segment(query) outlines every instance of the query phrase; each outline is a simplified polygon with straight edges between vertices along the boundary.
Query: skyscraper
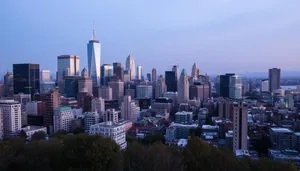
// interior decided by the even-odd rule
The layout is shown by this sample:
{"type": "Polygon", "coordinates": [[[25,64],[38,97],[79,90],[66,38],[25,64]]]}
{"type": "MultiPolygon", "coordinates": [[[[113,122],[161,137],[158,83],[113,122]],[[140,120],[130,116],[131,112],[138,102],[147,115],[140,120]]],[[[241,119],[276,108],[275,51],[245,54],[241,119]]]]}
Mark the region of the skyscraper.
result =
{"type": "Polygon", "coordinates": [[[150,83],[151,81],[151,74],[149,73],[147,73],[147,79],[150,83]]]}
{"type": "Polygon", "coordinates": [[[135,63],[133,58],[129,55],[126,60],[126,70],[130,71],[129,72],[130,78],[130,80],[133,80],[135,77],[135,63]]]}
{"type": "Polygon", "coordinates": [[[107,86],[107,87],[105,86],[101,86],[103,87],[99,87],[99,89],[98,94],[99,92],[98,96],[106,100],[112,100],[112,88],[107,86]]]}
{"type": "Polygon", "coordinates": [[[189,99],[189,82],[187,74],[185,70],[186,69],[182,69],[182,70],[178,84],[178,100],[180,103],[184,103],[188,101],[189,99]]]}
{"type": "Polygon", "coordinates": [[[174,65],[172,68],[172,71],[175,72],[175,76],[176,80],[178,80],[179,70],[179,69],[178,65],[174,65]]]}
{"type": "Polygon", "coordinates": [[[104,99],[100,97],[101,98],[94,98],[92,101],[92,112],[96,112],[100,114],[100,116],[103,116],[103,112],[105,111],[104,100],[104,99]]]}
{"type": "Polygon", "coordinates": [[[1,131],[2,133],[2,128],[4,133],[4,138],[10,138],[17,137],[19,134],[20,129],[21,131],[21,104],[13,100],[0,100],[0,114],[2,111],[2,114],[0,126],[0,138],[2,138],[1,131]]]}
{"type": "Polygon", "coordinates": [[[80,73],[80,65],[79,56],[71,55],[61,55],[57,57],[57,81],[60,93],[63,94],[64,94],[64,87],[65,89],[64,82],[64,77],[67,76],[72,76],[79,75],[80,73]]]}
{"type": "Polygon", "coordinates": [[[50,70],[41,70],[40,73],[40,82],[49,81],[50,81],[50,70]]]}
{"type": "Polygon", "coordinates": [[[238,102],[234,102],[233,105],[233,150],[241,149],[246,150],[247,150],[247,140],[248,122],[247,124],[248,118],[248,113],[247,115],[248,109],[248,105],[241,101],[238,102]]]}
{"type": "Polygon", "coordinates": [[[155,82],[157,79],[157,71],[154,67],[152,70],[152,82],[155,82]]]}
{"type": "Polygon", "coordinates": [[[159,97],[163,97],[164,94],[167,90],[165,82],[165,80],[162,75],[161,75],[155,83],[155,99],[159,97]]]}
{"type": "Polygon", "coordinates": [[[114,63],[113,64],[113,74],[119,78],[117,79],[121,79],[119,80],[124,81],[124,69],[121,64],[122,63],[116,62],[114,63]]]}
{"type": "Polygon", "coordinates": [[[220,96],[227,98],[229,97],[229,88],[230,76],[236,75],[232,73],[228,73],[224,75],[220,75],[220,96]]]}
{"type": "Polygon", "coordinates": [[[92,78],[94,86],[95,85],[100,85],[100,70],[101,50],[101,46],[98,40],[96,40],[95,30],[93,30],[93,35],[92,40],[89,41],[87,45],[88,66],[88,72],[90,77],[92,78]]]}
{"type": "Polygon", "coordinates": [[[167,88],[167,91],[170,92],[177,92],[177,82],[176,75],[174,71],[165,71],[165,80],[167,88]]]}
{"type": "Polygon", "coordinates": [[[4,95],[5,97],[12,96],[13,96],[14,92],[13,87],[13,80],[14,82],[13,78],[13,74],[11,72],[7,72],[4,76],[4,95]]]}
{"type": "Polygon", "coordinates": [[[120,81],[111,81],[113,82],[109,82],[108,85],[108,86],[112,88],[112,98],[119,101],[120,103],[123,99],[124,93],[124,82],[120,81]]]}
{"type": "Polygon", "coordinates": [[[14,94],[24,93],[25,94],[30,94],[33,96],[34,94],[39,92],[40,88],[40,75],[39,77],[40,72],[39,68],[39,64],[31,64],[27,63],[29,64],[13,64],[13,73],[14,77],[13,82],[14,90],[14,94]]]}
{"type": "Polygon", "coordinates": [[[126,95],[125,97],[124,95],[124,99],[121,105],[121,115],[122,119],[127,120],[136,121],[136,107],[135,102],[131,100],[131,96],[130,95],[126,95]]]}
{"type": "Polygon", "coordinates": [[[142,67],[143,66],[139,65],[137,67],[137,72],[136,79],[141,80],[142,80],[142,67]]]}
{"type": "Polygon", "coordinates": [[[234,75],[230,77],[229,86],[229,97],[233,99],[241,99],[242,97],[242,77],[241,77],[237,75],[234,75]]]}
{"type": "Polygon", "coordinates": [[[198,77],[198,74],[199,70],[195,62],[194,65],[192,67],[191,77],[198,77]]]}
{"type": "Polygon", "coordinates": [[[86,92],[90,94],[94,93],[93,92],[93,84],[92,79],[88,77],[88,73],[86,68],[84,68],[81,73],[81,78],[78,79],[78,92],[86,92]]]}
{"type": "Polygon", "coordinates": [[[106,87],[109,80],[109,77],[113,76],[113,66],[109,64],[103,64],[101,67],[101,85],[106,85],[106,87]]]}
{"type": "Polygon", "coordinates": [[[271,68],[273,69],[269,69],[269,91],[272,92],[275,90],[279,89],[280,87],[280,76],[281,70],[278,68],[271,68]]]}
{"type": "Polygon", "coordinates": [[[260,90],[263,92],[269,91],[269,80],[267,79],[265,79],[261,81],[261,86],[260,90]]]}

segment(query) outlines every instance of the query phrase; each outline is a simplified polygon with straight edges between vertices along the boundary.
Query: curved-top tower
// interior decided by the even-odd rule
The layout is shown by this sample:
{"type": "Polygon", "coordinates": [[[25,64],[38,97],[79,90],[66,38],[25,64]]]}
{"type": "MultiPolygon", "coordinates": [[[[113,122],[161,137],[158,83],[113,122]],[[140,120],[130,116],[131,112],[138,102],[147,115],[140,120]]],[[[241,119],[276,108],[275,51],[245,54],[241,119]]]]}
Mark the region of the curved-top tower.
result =
{"type": "Polygon", "coordinates": [[[192,65],[192,70],[191,77],[198,77],[198,70],[199,70],[195,62],[193,66],[192,65]]]}
{"type": "Polygon", "coordinates": [[[134,59],[130,56],[132,55],[129,55],[126,60],[126,70],[128,70],[130,74],[130,80],[133,80],[135,77],[135,64],[134,59]]]}
{"type": "Polygon", "coordinates": [[[95,31],[93,28],[93,35],[92,40],[89,41],[87,45],[88,66],[88,73],[92,80],[94,85],[100,85],[100,68],[101,50],[101,45],[97,39],[96,41],[95,35],[95,31]]]}

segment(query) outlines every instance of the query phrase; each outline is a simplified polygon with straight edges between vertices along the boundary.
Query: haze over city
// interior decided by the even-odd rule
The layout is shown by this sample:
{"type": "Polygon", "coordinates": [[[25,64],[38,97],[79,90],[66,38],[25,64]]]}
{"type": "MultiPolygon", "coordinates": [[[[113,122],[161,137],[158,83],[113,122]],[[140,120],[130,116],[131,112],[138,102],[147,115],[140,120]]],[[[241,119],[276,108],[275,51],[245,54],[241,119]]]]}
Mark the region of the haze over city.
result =
{"type": "Polygon", "coordinates": [[[170,70],[174,64],[179,64],[179,68],[186,68],[189,74],[191,67],[195,61],[201,70],[210,74],[218,74],[228,72],[242,73],[249,72],[267,72],[268,68],[279,67],[284,71],[299,71],[300,10],[299,12],[300,1],[296,0],[285,1],[277,0],[256,0],[250,1],[228,0],[204,1],[195,0],[187,1],[162,1],[158,0],[146,1],[119,1],[115,0],[103,1],[55,0],[49,1],[17,0],[15,1],[2,1],[0,7],[0,19],[1,23],[0,32],[0,55],[2,60],[0,66],[0,74],[12,70],[12,63],[39,63],[42,69],[49,69],[55,72],[57,68],[57,56],[64,54],[72,54],[80,56],[81,68],[87,67],[86,43],[92,38],[93,22],[96,30],[96,38],[101,42],[101,64],[119,61],[124,64],[127,56],[132,55],[137,65],[143,65],[143,73],[148,73],[155,66],[159,74],[163,74],[165,70],[170,70]]]}

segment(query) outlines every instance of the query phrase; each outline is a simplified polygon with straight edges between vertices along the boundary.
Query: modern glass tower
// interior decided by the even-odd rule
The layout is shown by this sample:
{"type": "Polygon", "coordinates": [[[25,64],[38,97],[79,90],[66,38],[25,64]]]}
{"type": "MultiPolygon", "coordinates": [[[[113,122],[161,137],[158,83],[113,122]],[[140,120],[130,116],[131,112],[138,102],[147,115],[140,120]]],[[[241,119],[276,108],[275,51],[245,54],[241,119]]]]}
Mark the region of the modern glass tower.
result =
{"type": "Polygon", "coordinates": [[[94,86],[95,85],[100,85],[100,68],[101,50],[101,46],[98,40],[96,40],[95,35],[95,30],[93,30],[93,35],[92,40],[89,41],[87,45],[88,66],[88,72],[90,77],[92,78],[94,86]]]}

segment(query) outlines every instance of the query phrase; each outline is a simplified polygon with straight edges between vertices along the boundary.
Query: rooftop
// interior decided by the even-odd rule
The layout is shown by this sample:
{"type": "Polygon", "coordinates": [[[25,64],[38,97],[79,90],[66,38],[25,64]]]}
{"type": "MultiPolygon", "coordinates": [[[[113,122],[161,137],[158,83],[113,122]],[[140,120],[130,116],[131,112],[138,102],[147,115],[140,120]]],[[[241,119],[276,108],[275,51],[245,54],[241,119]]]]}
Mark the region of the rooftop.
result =
{"type": "Polygon", "coordinates": [[[62,106],[64,107],[59,107],[54,110],[58,111],[62,111],[71,110],[71,108],[70,107],[62,106]]]}
{"type": "Polygon", "coordinates": [[[178,112],[174,115],[192,115],[194,113],[192,112],[180,111],[182,112],[178,112]]]}
{"type": "Polygon", "coordinates": [[[107,122],[98,123],[98,124],[91,125],[91,128],[100,127],[104,127],[113,128],[121,126],[125,124],[125,123],[122,122],[122,123],[107,121],[107,122]]]}
{"type": "Polygon", "coordinates": [[[270,129],[274,132],[283,133],[292,133],[293,131],[287,128],[282,128],[276,127],[278,128],[272,128],[270,129]]]}
{"type": "Polygon", "coordinates": [[[32,125],[28,126],[24,128],[21,129],[24,130],[26,132],[39,129],[45,128],[47,127],[37,126],[32,125]]]}

